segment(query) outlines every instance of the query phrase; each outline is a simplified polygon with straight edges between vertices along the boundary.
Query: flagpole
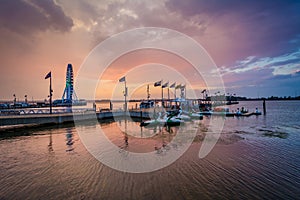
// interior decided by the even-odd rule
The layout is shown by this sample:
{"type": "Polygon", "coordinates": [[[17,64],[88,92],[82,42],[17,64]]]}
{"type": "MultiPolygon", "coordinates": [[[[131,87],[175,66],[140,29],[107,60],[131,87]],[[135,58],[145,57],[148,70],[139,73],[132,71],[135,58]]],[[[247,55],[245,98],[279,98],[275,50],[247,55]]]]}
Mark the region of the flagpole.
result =
{"type": "Polygon", "coordinates": [[[169,106],[170,104],[170,97],[169,90],[169,86],[168,89],[168,96],[169,106]]]}
{"type": "Polygon", "coordinates": [[[125,85],[125,96],[124,94],[125,98],[125,110],[124,108],[125,112],[124,114],[125,118],[125,145],[128,146],[128,142],[127,129],[127,114],[126,116],[127,112],[127,87],[126,82],[126,78],[124,75],[125,79],[124,83],[125,85]]]}
{"type": "Polygon", "coordinates": [[[162,107],[164,107],[163,94],[163,86],[161,86],[162,92],[162,107]]]}
{"type": "Polygon", "coordinates": [[[126,114],[127,110],[127,90],[126,81],[126,77],[124,82],[125,84],[125,93],[124,91],[125,95],[124,93],[125,99],[125,109],[124,107],[125,111],[126,114]]]}
{"type": "Polygon", "coordinates": [[[50,103],[50,114],[52,114],[52,74],[50,77],[50,85],[49,89],[50,103]]]}

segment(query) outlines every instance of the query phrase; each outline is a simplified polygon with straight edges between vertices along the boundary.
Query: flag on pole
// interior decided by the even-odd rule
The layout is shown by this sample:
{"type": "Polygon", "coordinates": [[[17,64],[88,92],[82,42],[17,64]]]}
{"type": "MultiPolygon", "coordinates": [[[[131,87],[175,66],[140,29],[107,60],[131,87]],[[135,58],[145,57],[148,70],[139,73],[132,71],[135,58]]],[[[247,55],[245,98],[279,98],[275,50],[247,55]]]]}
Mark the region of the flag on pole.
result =
{"type": "Polygon", "coordinates": [[[45,79],[47,79],[51,77],[51,70],[45,77],[45,79]]]}
{"type": "Polygon", "coordinates": [[[161,82],[163,81],[158,81],[154,83],[154,87],[161,86],[161,82]]]}
{"type": "Polygon", "coordinates": [[[174,82],[171,86],[170,84],[170,88],[175,88],[176,82],[174,82]]]}
{"type": "Polygon", "coordinates": [[[123,82],[126,81],[125,76],[121,78],[120,77],[119,82],[123,82]]]}
{"type": "Polygon", "coordinates": [[[180,83],[179,85],[176,86],[175,89],[180,89],[182,87],[180,83]]]}
{"type": "Polygon", "coordinates": [[[167,82],[161,86],[163,87],[161,88],[165,88],[168,87],[169,82],[167,82]]]}

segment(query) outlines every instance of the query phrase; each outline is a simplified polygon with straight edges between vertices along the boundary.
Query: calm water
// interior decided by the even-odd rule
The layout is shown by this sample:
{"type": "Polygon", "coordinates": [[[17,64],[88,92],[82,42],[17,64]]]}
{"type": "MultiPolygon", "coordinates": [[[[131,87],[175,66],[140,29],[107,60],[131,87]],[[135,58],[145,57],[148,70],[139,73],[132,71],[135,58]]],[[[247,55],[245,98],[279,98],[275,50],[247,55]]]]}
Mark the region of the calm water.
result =
{"type": "MultiPolygon", "coordinates": [[[[70,125],[47,127],[37,129],[19,130],[19,136],[1,138],[0,143],[0,199],[159,199],[300,199],[300,128],[299,101],[291,101],[287,102],[267,102],[267,116],[253,116],[246,118],[226,118],[223,131],[217,144],[207,157],[199,160],[198,153],[204,136],[209,133],[209,118],[204,117],[204,121],[186,124],[186,130],[197,128],[197,136],[190,148],[176,162],[165,168],[151,173],[134,174],[116,171],[102,164],[89,154],[81,142],[74,126],[70,125]]],[[[128,138],[128,151],[139,152],[153,151],[155,147],[171,141],[176,132],[176,127],[169,131],[164,128],[152,129],[141,129],[136,122],[128,122],[127,126],[134,134],[128,138]]],[[[117,146],[124,147],[124,135],[121,129],[125,127],[125,122],[121,120],[116,122],[104,122],[99,125],[91,123],[78,127],[88,133],[96,132],[96,126],[101,126],[108,138],[117,146]]],[[[240,102],[239,106],[234,104],[230,109],[244,106],[250,110],[257,108],[262,109],[262,102],[240,102]]],[[[156,156],[169,156],[164,151],[156,156]]]]}

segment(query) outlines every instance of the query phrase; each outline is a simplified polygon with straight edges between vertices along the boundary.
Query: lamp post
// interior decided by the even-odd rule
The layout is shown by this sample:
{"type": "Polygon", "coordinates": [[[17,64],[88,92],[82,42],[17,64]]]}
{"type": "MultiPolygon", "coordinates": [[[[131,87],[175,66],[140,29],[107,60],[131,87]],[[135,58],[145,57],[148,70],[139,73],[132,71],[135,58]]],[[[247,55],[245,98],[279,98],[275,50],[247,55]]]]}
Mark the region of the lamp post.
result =
{"type": "Polygon", "coordinates": [[[121,78],[120,77],[119,82],[124,82],[124,99],[125,103],[124,101],[124,108],[125,106],[124,110],[126,115],[127,109],[127,99],[128,89],[126,83],[126,77],[125,76],[121,78]]]}
{"type": "Polygon", "coordinates": [[[50,75],[50,85],[49,89],[50,103],[50,114],[52,114],[52,92],[53,94],[52,85],[52,78],[50,75]]]}
{"type": "Polygon", "coordinates": [[[50,114],[52,114],[52,92],[53,94],[52,85],[52,78],[51,71],[46,75],[45,79],[51,78],[50,79],[49,93],[50,107],[50,114]]]}
{"type": "Polygon", "coordinates": [[[127,113],[127,94],[128,96],[127,92],[128,94],[128,89],[126,83],[126,78],[124,83],[125,87],[124,97],[125,103],[125,113],[127,113]]]}

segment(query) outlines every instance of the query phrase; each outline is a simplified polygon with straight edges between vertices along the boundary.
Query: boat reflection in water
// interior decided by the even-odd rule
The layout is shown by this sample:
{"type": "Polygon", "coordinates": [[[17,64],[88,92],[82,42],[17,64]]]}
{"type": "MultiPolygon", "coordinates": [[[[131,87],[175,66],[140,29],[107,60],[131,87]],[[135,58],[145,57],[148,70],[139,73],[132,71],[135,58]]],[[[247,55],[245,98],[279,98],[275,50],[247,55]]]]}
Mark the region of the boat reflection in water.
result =
{"type": "Polygon", "coordinates": [[[145,123],[142,125],[138,122],[134,122],[126,120],[119,120],[116,125],[120,128],[121,134],[117,134],[114,130],[115,124],[112,128],[112,125],[101,124],[101,128],[108,139],[120,148],[120,152],[126,151],[138,153],[143,153],[156,151],[158,153],[162,152],[162,150],[168,150],[171,148],[177,148],[180,144],[179,143],[192,140],[189,137],[188,140],[186,134],[184,134],[184,131],[192,132],[196,132],[200,122],[200,120],[196,120],[185,123],[181,120],[178,121],[181,123],[166,123],[165,121],[162,123],[145,123]],[[176,140],[173,139],[177,136],[176,140]]]}
{"type": "Polygon", "coordinates": [[[66,151],[69,152],[74,150],[73,143],[74,145],[73,135],[72,130],[69,128],[67,128],[66,131],[67,131],[66,136],[66,143],[67,147],[66,151]]]}

